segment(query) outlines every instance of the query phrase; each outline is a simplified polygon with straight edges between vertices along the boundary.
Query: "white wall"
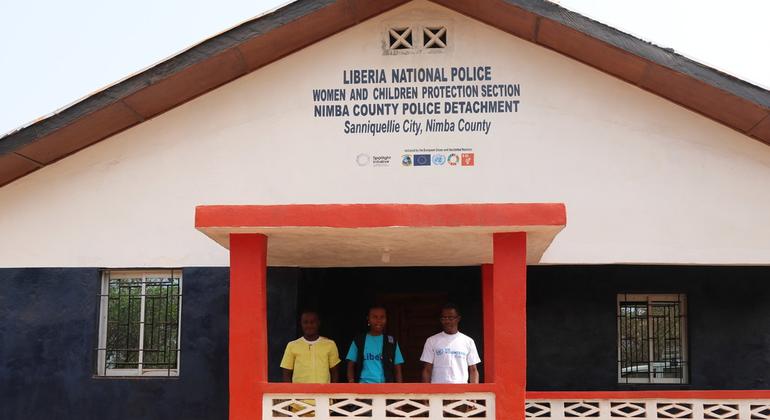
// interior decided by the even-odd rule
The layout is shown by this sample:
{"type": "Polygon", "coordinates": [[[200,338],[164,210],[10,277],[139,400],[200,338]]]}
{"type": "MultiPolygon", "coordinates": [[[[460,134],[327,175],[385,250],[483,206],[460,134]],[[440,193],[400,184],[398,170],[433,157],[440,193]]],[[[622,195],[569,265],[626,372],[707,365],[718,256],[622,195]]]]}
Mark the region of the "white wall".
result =
{"type": "Polygon", "coordinates": [[[419,2],[401,7],[316,44],[0,189],[0,267],[99,266],[107,267],[228,265],[228,252],[194,229],[194,206],[204,204],[544,202],[566,202],[569,223],[544,256],[543,263],[629,263],[770,264],[770,148],[714,122],[579,63],[432,4],[419,2]],[[521,84],[519,113],[469,116],[473,119],[493,121],[490,134],[343,135],[343,118],[313,118],[312,88],[342,87],[342,72],[346,69],[492,65],[494,82],[521,84]],[[450,48],[437,54],[385,55],[381,46],[385,28],[405,22],[448,24],[450,48]],[[403,149],[415,147],[471,147],[477,161],[474,167],[401,167],[403,149]],[[394,161],[390,167],[357,166],[357,154],[392,154],[394,161]]]}

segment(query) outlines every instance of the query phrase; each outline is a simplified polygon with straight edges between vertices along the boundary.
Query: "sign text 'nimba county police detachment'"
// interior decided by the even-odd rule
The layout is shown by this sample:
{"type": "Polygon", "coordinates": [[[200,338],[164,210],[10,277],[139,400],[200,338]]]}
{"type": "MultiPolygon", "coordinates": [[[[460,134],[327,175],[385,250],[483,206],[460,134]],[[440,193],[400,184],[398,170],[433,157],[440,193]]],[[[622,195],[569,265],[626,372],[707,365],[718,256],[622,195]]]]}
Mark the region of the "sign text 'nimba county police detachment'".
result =
{"type": "Polygon", "coordinates": [[[492,128],[492,120],[484,117],[491,114],[518,113],[520,105],[521,89],[519,83],[498,83],[493,78],[492,66],[470,66],[466,67],[436,67],[342,70],[341,87],[312,89],[313,113],[314,118],[344,118],[342,129],[344,134],[364,134],[374,136],[380,134],[396,134],[419,135],[426,133],[444,133],[463,132],[488,134],[492,128]]]}

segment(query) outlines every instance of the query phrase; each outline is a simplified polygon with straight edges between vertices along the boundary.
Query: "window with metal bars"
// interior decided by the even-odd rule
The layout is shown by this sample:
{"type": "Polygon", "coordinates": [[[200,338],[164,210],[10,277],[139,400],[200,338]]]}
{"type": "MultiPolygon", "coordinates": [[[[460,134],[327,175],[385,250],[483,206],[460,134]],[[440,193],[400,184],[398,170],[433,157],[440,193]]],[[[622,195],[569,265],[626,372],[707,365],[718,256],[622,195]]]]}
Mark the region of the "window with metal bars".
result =
{"type": "Polygon", "coordinates": [[[617,298],[618,345],[618,383],[670,383],[683,384],[688,382],[688,365],[686,335],[686,297],[682,294],[619,294],[617,298]]]}
{"type": "Polygon", "coordinates": [[[104,270],[102,274],[99,319],[99,344],[97,350],[97,374],[104,376],[177,376],[179,372],[182,278],[180,269],[137,271],[104,270]]]}

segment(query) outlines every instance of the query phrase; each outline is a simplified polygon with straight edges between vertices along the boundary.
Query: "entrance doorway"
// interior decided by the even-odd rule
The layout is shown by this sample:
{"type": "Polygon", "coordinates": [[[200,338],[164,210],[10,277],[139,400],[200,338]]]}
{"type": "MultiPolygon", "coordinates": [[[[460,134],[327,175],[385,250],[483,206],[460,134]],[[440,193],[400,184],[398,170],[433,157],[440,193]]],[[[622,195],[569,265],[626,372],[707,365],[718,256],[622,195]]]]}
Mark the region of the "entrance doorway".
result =
{"type": "Polygon", "coordinates": [[[405,357],[405,362],[402,368],[404,382],[420,382],[422,365],[419,361],[425,339],[437,332],[437,321],[442,305],[449,301],[448,292],[444,291],[437,291],[433,292],[397,293],[379,293],[375,300],[387,309],[389,333],[397,339],[404,354],[417,357],[405,357]]]}
{"type": "MultiPolygon", "coordinates": [[[[387,334],[397,338],[405,360],[404,368],[404,382],[420,382],[422,364],[419,360],[426,338],[441,331],[440,309],[447,301],[456,304],[462,312],[461,331],[474,339],[480,354],[483,354],[483,329],[480,267],[367,267],[345,268],[297,268],[292,282],[284,275],[274,281],[268,273],[268,289],[274,291],[268,295],[268,333],[271,351],[270,360],[271,365],[279,363],[282,349],[288,341],[301,335],[297,322],[297,313],[306,308],[317,310],[322,317],[321,334],[336,341],[342,360],[344,360],[354,336],[367,332],[366,316],[369,307],[375,304],[385,306],[388,312],[387,334]],[[296,294],[296,302],[286,302],[290,294],[296,294]],[[294,325],[293,329],[282,328],[278,325],[294,325]],[[287,310],[287,306],[295,306],[294,314],[287,310]],[[284,292],[279,291],[282,287],[291,289],[284,292]]],[[[346,375],[343,363],[340,377],[343,382],[346,375]]]]}

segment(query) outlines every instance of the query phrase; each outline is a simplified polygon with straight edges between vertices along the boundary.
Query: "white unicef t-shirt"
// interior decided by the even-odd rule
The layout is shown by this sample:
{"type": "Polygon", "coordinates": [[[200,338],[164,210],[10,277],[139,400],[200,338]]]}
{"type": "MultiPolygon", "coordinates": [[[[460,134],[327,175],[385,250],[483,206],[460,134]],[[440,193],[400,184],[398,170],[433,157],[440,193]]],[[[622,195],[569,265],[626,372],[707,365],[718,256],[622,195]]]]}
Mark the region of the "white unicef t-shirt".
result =
{"type": "Polygon", "coordinates": [[[431,383],[468,383],[469,376],[468,371],[468,366],[477,364],[481,361],[473,339],[459,332],[451,335],[443,331],[430,337],[426,341],[420,361],[433,364],[431,383]]]}

